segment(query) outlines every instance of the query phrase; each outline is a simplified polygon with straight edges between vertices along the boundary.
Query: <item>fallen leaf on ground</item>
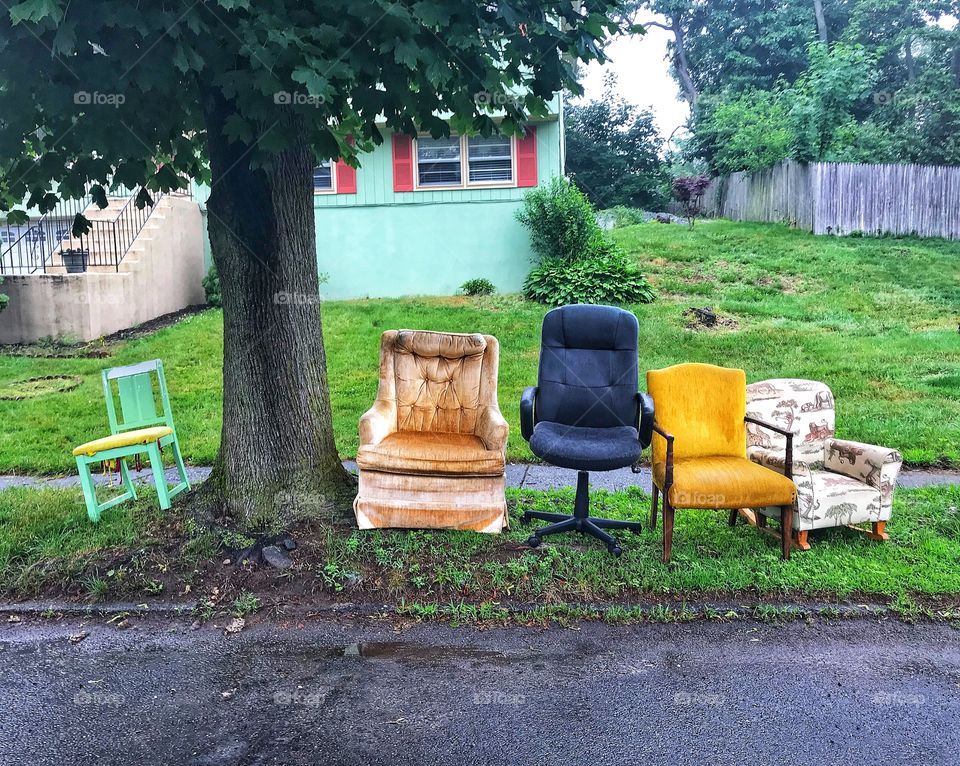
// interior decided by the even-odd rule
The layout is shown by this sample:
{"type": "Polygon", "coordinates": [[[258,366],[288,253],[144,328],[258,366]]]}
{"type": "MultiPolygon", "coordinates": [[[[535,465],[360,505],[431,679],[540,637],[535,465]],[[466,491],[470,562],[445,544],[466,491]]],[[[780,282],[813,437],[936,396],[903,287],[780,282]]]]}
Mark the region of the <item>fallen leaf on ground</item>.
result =
{"type": "Polygon", "coordinates": [[[224,631],[225,634],[233,634],[241,632],[245,626],[245,620],[242,618],[234,618],[225,626],[224,631]]]}

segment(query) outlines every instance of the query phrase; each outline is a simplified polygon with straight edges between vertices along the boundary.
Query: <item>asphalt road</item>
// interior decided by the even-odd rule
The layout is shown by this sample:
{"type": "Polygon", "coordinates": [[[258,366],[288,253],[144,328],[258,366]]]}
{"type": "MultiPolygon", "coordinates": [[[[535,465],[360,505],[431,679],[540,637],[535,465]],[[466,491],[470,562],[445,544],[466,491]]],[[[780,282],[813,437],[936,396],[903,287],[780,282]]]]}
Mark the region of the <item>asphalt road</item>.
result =
{"type": "Polygon", "coordinates": [[[97,621],[82,626],[76,618],[55,623],[0,624],[0,764],[8,765],[215,764],[635,764],[735,764],[954,765],[960,757],[960,633],[946,625],[906,626],[889,620],[772,627],[750,622],[616,627],[587,623],[576,629],[481,629],[428,625],[399,629],[384,621],[366,620],[349,624],[261,622],[229,636],[210,625],[192,631],[184,622],[138,621],[124,631],[97,621]],[[68,638],[83,631],[90,635],[74,644],[68,638]]]}

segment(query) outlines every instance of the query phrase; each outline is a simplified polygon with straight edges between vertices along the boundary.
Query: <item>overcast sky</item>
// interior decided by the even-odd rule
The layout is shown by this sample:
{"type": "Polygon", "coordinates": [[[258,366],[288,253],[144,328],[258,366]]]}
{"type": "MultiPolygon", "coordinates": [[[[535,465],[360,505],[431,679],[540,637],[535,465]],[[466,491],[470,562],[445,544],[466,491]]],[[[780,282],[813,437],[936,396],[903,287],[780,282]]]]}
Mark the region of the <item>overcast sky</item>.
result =
{"type": "Polygon", "coordinates": [[[666,30],[651,26],[646,34],[618,38],[609,45],[607,50],[611,60],[602,66],[593,62],[587,68],[583,83],[587,99],[599,98],[602,93],[604,73],[610,71],[617,75],[619,90],[626,100],[645,108],[651,108],[656,124],[665,139],[679,126],[685,123],[689,111],[686,102],[680,98],[678,86],[670,75],[667,54],[667,43],[672,34],[666,30]]]}

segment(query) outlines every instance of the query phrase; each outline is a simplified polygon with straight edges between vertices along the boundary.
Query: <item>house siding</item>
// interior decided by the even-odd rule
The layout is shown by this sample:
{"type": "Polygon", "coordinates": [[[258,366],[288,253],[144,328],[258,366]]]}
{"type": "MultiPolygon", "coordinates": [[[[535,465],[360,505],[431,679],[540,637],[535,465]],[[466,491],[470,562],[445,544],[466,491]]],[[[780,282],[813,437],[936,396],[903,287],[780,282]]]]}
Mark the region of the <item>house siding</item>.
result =
{"type": "MultiPolygon", "coordinates": [[[[316,194],[314,198],[319,272],[328,276],[320,291],[325,299],[342,299],[415,295],[451,295],[468,279],[482,276],[493,282],[501,293],[518,291],[530,267],[532,255],[527,231],[514,218],[528,189],[512,187],[393,192],[392,135],[386,134],[382,145],[360,157],[361,165],[356,174],[357,189],[355,194],[316,194]]],[[[562,124],[556,119],[537,124],[537,157],[538,185],[562,173],[562,124]]],[[[196,198],[203,203],[208,195],[205,189],[197,190],[196,198]]]]}

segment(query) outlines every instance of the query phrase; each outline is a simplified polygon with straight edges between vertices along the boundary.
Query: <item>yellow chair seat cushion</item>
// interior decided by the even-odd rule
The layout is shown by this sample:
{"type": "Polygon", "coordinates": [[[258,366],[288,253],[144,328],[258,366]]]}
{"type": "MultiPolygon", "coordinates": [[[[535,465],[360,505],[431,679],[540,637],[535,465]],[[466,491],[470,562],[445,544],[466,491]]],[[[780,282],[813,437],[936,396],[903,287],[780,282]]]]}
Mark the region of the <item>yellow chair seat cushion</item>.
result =
{"type": "MultiPolygon", "coordinates": [[[[794,502],[796,489],[793,481],[770,469],[756,464],[747,459],[733,456],[684,457],[674,461],[673,482],[667,499],[674,508],[725,509],[790,505],[794,502]]],[[[653,467],[653,478],[656,485],[663,490],[665,475],[665,463],[655,463],[653,467]]]]}
{"type": "Polygon", "coordinates": [[[76,447],[73,451],[74,456],[86,455],[93,456],[100,452],[123,447],[152,443],[172,434],[174,430],[167,426],[159,426],[128,431],[91,441],[76,447]]]}

